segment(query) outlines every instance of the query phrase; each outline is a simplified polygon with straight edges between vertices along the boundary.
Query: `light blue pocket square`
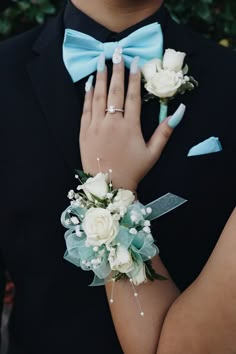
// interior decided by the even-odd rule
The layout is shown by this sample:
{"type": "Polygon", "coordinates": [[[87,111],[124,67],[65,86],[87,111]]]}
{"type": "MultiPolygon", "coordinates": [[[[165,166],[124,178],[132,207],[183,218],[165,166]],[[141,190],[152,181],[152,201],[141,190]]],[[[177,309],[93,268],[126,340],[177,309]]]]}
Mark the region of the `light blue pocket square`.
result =
{"type": "Polygon", "coordinates": [[[222,146],[218,138],[216,137],[211,137],[192,147],[189,151],[187,156],[194,156],[201,155],[218,152],[222,150],[222,146]]]}

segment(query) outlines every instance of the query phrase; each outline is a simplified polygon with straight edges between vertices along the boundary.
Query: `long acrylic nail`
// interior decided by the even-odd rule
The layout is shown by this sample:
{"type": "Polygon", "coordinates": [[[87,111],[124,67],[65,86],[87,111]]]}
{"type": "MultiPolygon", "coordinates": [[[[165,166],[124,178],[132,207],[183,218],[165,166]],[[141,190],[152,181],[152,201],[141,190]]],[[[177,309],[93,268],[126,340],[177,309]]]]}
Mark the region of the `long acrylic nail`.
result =
{"type": "Polygon", "coordinates": [[[115,50],[112,58],[113,64],[117,64],[121,63],[122,59],[122,48],[118,46],[115,50]]]}
{"type": "Polygon", "coordinates": [[[100,72],[104,72],[105,68],[105,56],[103,52],[99,57],[98,59],[97,66],[97,71],[100,72]]]}
{"type": "Polygon", "coordinates": [[[141,59],[137,56],[132,60],[130,68],[130,73],[133,74],[137,74],[137,73],[139,69],[139,59],[141,59]]]}
{"type": "Polygon", "coordinates": [[[180,105],[174,114],[169,118],[168,123],[169,127],[173,128],[177,127],[177,126],[181,121],[184,115],[186,108],[187,107],[183,104],[180,104],[180,105]]]}
{"type": "Polygon", "coordinates": [[[94,77],[92,74],[88,79],[85,85],[85,91],[88,92],[91,90],[93,82],[94,77]]]}

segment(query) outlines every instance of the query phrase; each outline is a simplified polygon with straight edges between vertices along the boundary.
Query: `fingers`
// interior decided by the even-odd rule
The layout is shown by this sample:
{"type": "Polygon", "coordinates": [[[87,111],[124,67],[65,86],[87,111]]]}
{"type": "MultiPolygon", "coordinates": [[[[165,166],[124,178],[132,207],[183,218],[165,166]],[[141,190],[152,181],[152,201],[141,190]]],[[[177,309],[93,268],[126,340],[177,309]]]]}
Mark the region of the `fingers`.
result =
{"type": "Polygon", "coordinates": [[[134,121],[138,123],[140,122],[141,106],[141,75],[138,64],[139,64],[139,57],[135,57],[132,62],[131,64],[130,71],[129,83],[128,88],[125,105],[125,118],[134,121]]]}
{"type": "Polygon", "coordinates": [[[105,55],[101,54],[98,60],[97,67],[96,85],[95,86],[93,100],[92,108],[93,114],[93,120],[99,120],[104,119],[105,115],[105,111],[107,103],[107,70],[105,64],[105,55]]]}
{"type": "Polygon", "coordinates": [[[165,119],[157,128],[153,134],[147,145],[148,148],[151,154],[151,158],[156,161],[160,156],[172,133],[174,128],[180,123],[184,115],[186,108],[185,104],[181,104],[174,114],[171,116],[165,119]]]}
{"type": "MultiPolygon", "coordinates": [[[[107,102],[107,107],[112,106],[114,106],[119,109],[123,109],[124,105],[124,62],[122,56],[120,51],[119,53],[119,48],[117,48],[113,56],[113,72],[110,85],[107,102]]],[[[123,113],[116,112],[115,115],[122,114],[123,113]]]]}
{"type": "Polygon", "coordinates": [[[82,117],[81,118],[81,125],[80,132],[82,133],[87,129],[91,122],[92,118],[92,107],[94,90],[92,85],[94,77],[95,76],[91,75],[85,85],[85,92],[86,92],[84,101],[82,117]]]}
{"type": "Polygon", "coordinates": [[[168,126],[172,128],[173,129],[180,123],[184,115],[186,108],[187,107],[183,104],[180,104],[180,105],[176,111],[168,120],[168,126]]]}

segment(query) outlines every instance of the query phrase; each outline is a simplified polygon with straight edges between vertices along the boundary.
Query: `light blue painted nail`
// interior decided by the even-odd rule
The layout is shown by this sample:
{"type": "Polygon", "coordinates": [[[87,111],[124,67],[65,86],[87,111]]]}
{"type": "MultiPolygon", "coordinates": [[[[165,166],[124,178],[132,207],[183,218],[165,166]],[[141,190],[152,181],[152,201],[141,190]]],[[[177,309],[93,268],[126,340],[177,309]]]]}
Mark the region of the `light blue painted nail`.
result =
{"type": "Polygon", "coordinates": [[[130,68],[130,73],[133,74],[137,74],[137,73],[139,69],[139,59],[141,59],[137,56],[132,60],[130,68]]]}
{"type": "Polygon", "coordinates": [[[105,68],[105,54],[103,53],[99,56],[97,64],[97,71],[100,72],[104,72],[105,68]]]}
{"type": "Polygon", "coordinates": [[[169,118],[168,123],[169,127],[173,128],[177,127],[177,126],[181,121],[184,115],[186,108],[187,107],[183,104],[180,104],[180,105],[174,114],[169,118]]]}
{"type": "Polygon", "coordinates": [[[94,77],[92,74],[88,79],[85,85],[85,91],[88,92],[91,90],[93,82],[94,77]]]}

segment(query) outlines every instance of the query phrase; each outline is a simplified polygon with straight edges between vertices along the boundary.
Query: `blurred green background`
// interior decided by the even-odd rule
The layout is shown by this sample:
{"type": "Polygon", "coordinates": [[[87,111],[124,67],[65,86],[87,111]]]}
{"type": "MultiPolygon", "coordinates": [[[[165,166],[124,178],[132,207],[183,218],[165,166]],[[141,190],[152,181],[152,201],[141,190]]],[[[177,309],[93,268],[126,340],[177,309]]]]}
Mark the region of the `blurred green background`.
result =
{"type": "MultiPolygon", "coordinates": [[[[217,41],[226,46],[230,45],[236,47],[236,0],[165,0],[166,4],[175,20],[180,22],[189,24],[193,29],[217,41]]],[[[3,39],[26,30],[36,25],[44,22],[46,18],[55,14],[63,4],[65,0],[0,0],[0,39],[3,39]]]]}

